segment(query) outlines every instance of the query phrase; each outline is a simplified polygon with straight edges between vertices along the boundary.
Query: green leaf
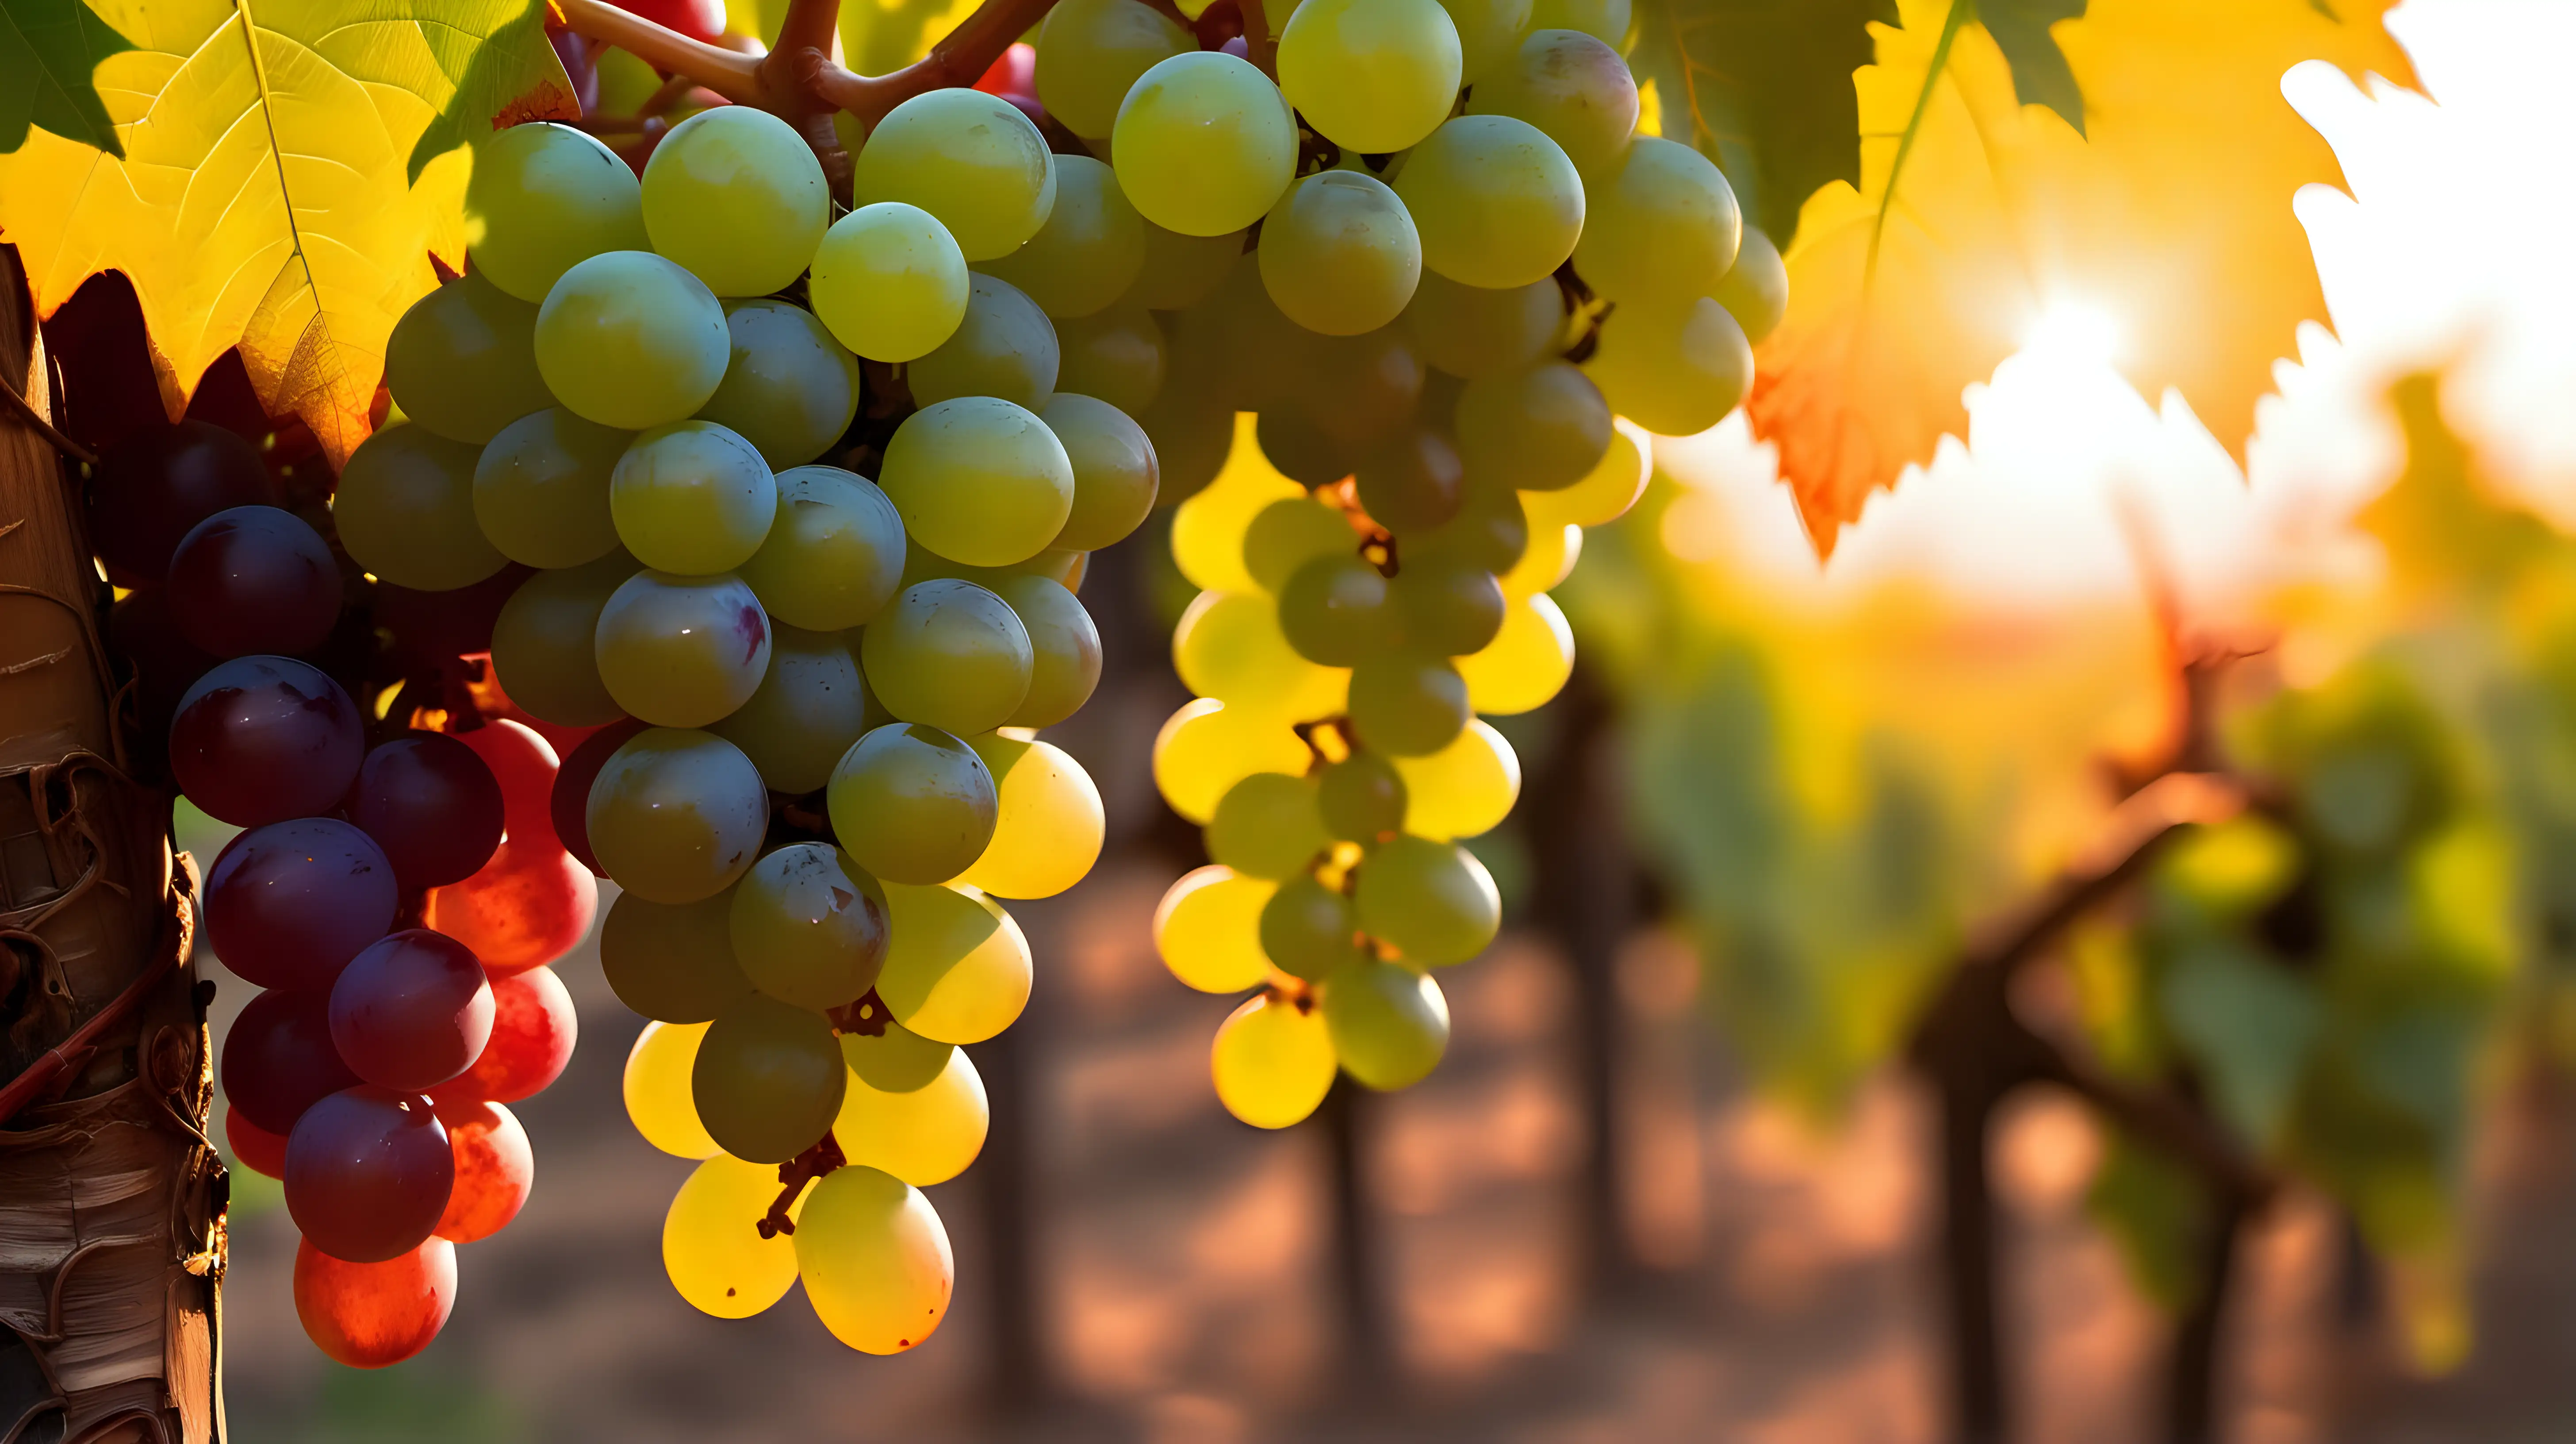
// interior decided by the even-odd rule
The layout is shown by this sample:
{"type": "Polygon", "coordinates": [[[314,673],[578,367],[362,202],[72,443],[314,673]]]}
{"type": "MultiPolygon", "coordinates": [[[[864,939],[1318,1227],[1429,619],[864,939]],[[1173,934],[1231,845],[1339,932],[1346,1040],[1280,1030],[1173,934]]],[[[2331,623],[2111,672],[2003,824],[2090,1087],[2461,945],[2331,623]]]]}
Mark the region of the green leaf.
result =
{"type": "Polygon", "coordinates": [[[134,47],[79,0],[0,0],[0,155],[23,146],[31,126],[121,157],[124,151],[92,77],[99,61],[134,47]]]}
{"type": "Polygon", "coordinates": [[[2058,21],[2082,18],[2087,0],[1978,0],[1977,16],[2003,52],[2010,67],[2018,102],[2046,106],[2082,135],[2086,132],[2083,97],[2068,61],[2049,30],[2058,21]]]}
{"type": "Polygon", "coordinates": [[[2321,1028],[2320,1006],[2309,987],[2298,978],[2235,945],[2220,943],[2190,947],[2171,960],[2157,991],[2159,1009],[2172,1032],[2193,1054],[2223,1116],[2245,1137],[2267,1147],[2279,1136],[2321,1028]]]}

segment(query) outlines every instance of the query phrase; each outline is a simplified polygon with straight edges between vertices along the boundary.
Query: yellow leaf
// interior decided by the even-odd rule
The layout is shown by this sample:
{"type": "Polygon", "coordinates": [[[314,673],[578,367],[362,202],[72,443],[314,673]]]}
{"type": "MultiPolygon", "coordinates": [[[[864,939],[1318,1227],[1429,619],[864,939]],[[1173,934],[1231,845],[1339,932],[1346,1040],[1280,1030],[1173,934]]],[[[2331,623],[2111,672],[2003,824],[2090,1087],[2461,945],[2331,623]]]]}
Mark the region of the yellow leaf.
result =
{"type": "Polygon", "coordinates": [[[2293,354],[2296,324],[2326,315],[2306,236],[2290,206],[2302,183],[2341,180],[2333,153],[2282,98],[2281,74],[2308,58],[2411,83],[2411,66],[2378,22],[2387,0],[2350,0],[2333,16],[2309,0],[2092,0],[2084,16],[2052,27],[2083,96],[2089,140],[2046,107],[2017,103],[2011,70],[1991,36],[1945,0],[1903,0],[1903,29],[1875,26],[1876,63],[1857,72],[1863,185],[1830,184],[1807,201],[1788,262],[1792,285],[1788,316],[1764,346],[1748,410],[1757,434],[1774,441],[1817,550],[1830,554],[1837,530],[1910,463],[1928,463],[1941,434],[1966,435],[1962,392],[2018,347],[2041,314],[2060,306],[2096,311],[2113,323],[2115,365],[2151,399],[2175,386],[2220,439],[2240,447],[2276,357],[2293,354]]]}
{"type": "Polygon", "coordinates": [[[101,59],[93,78],[125,151],[122,159],[40,129],[0,162],[0,236],[19,246],[41,315],[51,315],[92,273],[123,270],[139,294],[166,407],[177,417],[208,365],[237,344],[263,405],[304,419],[337,466],[364,437],[392,323],[437,281],[430,257],[462,266],[462,201],[472,136],[517,119],[577,117],[568,82],[545,37],[543,0],[118,0],[95,0],[90,9],[133,48],[101,59]]]}

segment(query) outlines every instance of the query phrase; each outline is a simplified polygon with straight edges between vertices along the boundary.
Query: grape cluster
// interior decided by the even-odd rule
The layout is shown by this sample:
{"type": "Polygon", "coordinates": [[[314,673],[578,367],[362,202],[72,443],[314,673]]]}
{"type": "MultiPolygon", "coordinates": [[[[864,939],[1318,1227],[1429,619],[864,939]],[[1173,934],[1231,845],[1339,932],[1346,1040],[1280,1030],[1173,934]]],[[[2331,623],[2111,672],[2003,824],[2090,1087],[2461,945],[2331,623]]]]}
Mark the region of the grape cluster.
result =
{"type": "Polygon", "coordinates": [[[838,215],[819,160],[788,123],[748,106],[704,110],[664,134],[639,173],[578,129],[522,124],[482,145],[468,195],[469,270],[406,314],[388,348],[388,388],[406,420],[379,430],[351,459],[334,508],[349,551],[376,574],[415,586],[461,587],[516,561],[536,569],[501,606],[490,643],[494,679],[515,703],[546,723],[599,729],[564,761],[553,813],[566,845],[621,888],[600,936],[607,981],[648,1023],[625,1067],[627,1110],[648,1142],[700,1164],[672,1201],[662,1239],[667,1274],[690,1304],[722,1318],[759,1314],[799,1282],[828,1329],[855,1349],[888,1354],[919,1345],[940,1323],[953,1283],[948,1238],[921,1189],[964,1171],[986,1136],[985,1090],[964,1050],[1010,1026],[1031,992],[1031,950],[999,899],[1055,895],[1087,873],[1103,843],[1100,795],[1072,757],[1033,734],[1075,713],[1100,677],[1100,638],[1076,595],[1089,550],[1120,540],[1153,508],[1158,470],[1146,433],[1117,406],[1068,385],[1046,304],[1087,278],[1025,269],[1028,257],[1102,198],[1020,110],[992,94],[946,89],[886,115],[856,162],[856,207],[838,215]]]}

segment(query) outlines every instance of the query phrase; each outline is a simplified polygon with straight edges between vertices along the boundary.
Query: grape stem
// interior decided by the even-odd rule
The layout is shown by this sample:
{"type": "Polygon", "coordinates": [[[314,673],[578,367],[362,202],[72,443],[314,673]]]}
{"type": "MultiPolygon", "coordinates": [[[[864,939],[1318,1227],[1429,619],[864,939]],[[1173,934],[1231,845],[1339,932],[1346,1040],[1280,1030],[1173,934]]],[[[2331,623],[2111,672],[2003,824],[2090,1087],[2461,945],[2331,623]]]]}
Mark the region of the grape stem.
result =
{"type": "Polygon", "coordinates": [[[1239,0],[1239,9],[1244,29],[1243,33],[1249,58],[1265,75],[1276,81],[1277,39],[1267,19],[1263,0],[1239,0]]]}
{"type": "Polygon", "coordinates": [[[848,1160],[833,1134],[828,1130],[818,1142],[778,1168],[782,1191],[766,1213],[755,1225],[763,1239],[795,1234],[795,1226],[790,1211],[807,1184],[846,1165],[848,1160]]]}

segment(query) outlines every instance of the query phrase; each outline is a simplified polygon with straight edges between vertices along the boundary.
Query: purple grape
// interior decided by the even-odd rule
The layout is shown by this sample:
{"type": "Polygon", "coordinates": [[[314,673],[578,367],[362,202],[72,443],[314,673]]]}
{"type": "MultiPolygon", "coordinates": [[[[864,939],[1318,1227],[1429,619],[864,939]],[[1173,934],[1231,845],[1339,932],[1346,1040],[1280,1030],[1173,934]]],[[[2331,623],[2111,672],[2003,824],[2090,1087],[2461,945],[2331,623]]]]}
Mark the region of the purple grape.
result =
{"type": "Polygon", "coordinates": [[[490,768],[470,746],[445,734],[413,731],[378,745],[366,755],[348,803],[348,817],[378,841],[406,888],[417,890],[460,882],[481,869],[497,850],[505,829],[504,795],[490,768]]]}
{"type": "Polygon", "coordinates": [[[304,1112],[318,1100],[361,1082],[342,1060],[330,1035],[328,994],[314,991],[274,990],[259,993],[245,1007],[225,1036],[220,1065],[223,1087],[232,1107],[258,1128],[282,1136],[287,1135],[304,1112]]]}
{"type": "Polygon", "coordinates": [[[171,557],[166,585],[171,609],[180,629],[194,646],[217,657],[304,653],[317,647],[330,635],[343,601],[343,579],[328,545],[312,527],[291,513],[273,506],[241,506],[214,514],[187,533],[171,557]]]}
{"type": "Polygon", "coordinates": [[[182,791],[203,811],[221,821],[245,827],[321,814],[338,806],[354,780],[365,750],[361,714],[347,693],[327,675],[302,662],[276,656],[252,656],[223,662],[202,676],[182,698],[170,730],[171,768],[182,791]]]}
{"type": "Polygon", "coordinates": [[[330,1257],[353,1263],[381,1262],[404,1254],[430,1236],[444,1213],[454,1184],[454,1159],[449,1139],[426,1098],[363,1084],[328,1095],[307,1110],[289,1135],[283,1191],[291,1218],[310,1244],[330,1257]]]}
{"type": "Polygon", "coordinates": [[[238,834],[219,855],[208,875],[205,903],[206,937],[229,970],[262,987],[328,990],[348,962],[391,928],[400,900],[396,871],[373,839],[354,825],[331,818],[308,817],[263,826],[238,834]]]}
{"type": "Polygon", "coordinates": [[[235,432],[202,421],[190,420],[135,434],[104,451],[93,478],[86,508],[87,531],[112,579],[125,587],[158,582],[168,573],[173,552],[190,530],[213,514],[239,506],[276,504],[280,494],[257,449],[235,432]]]}
{"type": "Polygon", "coordinates": [[[464,1073],[479,1057],[494,1031],[495,996],[480,962],[466,945],[430,929],[409,929],[381,938],[352,960],[330,993],[330,1033],[343,1060],[367,1082],[404,1093],[423,1093],[464,1073]]]}

